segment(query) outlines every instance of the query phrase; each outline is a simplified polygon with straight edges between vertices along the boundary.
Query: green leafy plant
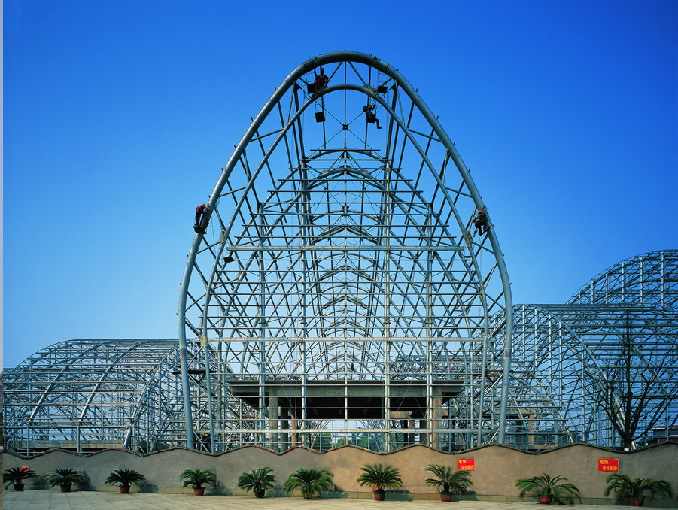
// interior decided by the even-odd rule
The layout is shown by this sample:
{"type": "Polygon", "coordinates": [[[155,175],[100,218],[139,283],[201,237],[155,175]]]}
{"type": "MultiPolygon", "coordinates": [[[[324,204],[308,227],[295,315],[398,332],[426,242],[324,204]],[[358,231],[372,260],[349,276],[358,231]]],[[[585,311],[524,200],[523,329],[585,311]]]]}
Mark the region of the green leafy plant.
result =
{"type": "Polygon", "coordinates": [[[551,498],[555,499],[558,503],[564,504],[564,500],[571,504],[577,499],[581,503],[581,498],[579,494],[579,490],[574,484],[567,483],[567,478],[559,476],[552,477],[545,473],[528,479],[518,479],[516,485],[520,490],[520,497],[532,491],[537,490],[541,503],[550,503],[551,498]]]}
{"type": "Polygon", "coordinates": [[[216,475],[211,469],[186,469],[181,474],[179,478],[183,482],[183,486],[186,487],[190,485],[194,490],[204,489],[204,484],[210,484],[214,485],[216,482],[216,475]]]}
{"type": "Polygon", "coordinates": [[[118,485],[122,488],[129,488],[132,483],[137,484],[145,479],[144,475],[132,469],[115,469],[108,477],[105,481],[105,484],[112,485],[118,485]]]}
{"type": "Polygon", "coordinates": [[[451,500],[451,495],[457,495],[466,494],[469,488],[473,483],[471,479],[471,473],[468,471],[454,471],[451,467],[431,464],[425,469],[430,472],[435,476],[425,480],[428,485],[437,488],[444,500],[451,500]],[[450,495],[449,499],[445,496],[450,495]]]}
{"type": "Polygon", "coordinates": [[[239,477],[238,482],[238,487],[248,492],[252,490],[257,498],[263,498],[265,494],[265,491],[274,487],[275,477],[271,472],[273,471],[271,467],[266,466],[261,468],[242,473],[239,477]]]}
{"type": "Polygon", "coordinates": [[[372,487],[375,499],[379,500],[384,498],[384,489],[391,488],[402,487],[403,483],[398,469],[379,464],[367,465],[360,468],[364,472],[357,478],[357,482],[362,486],[367,485],[372,487]]]}
{"type": "Polygon", "coordinates": [[[9,485],[21,486],[21,488],[16,487],[17,490],[23,490],[24,480],[37,477],[36,473],[30,469],[26,470],[19,467],[14,467],[12,468],[8,468],[3,474],[3,481],[5,484],[5,488],[9,488],[9,485]]]}
{"type": "Polygon", "coordinates": [[[660,480],[637,478],[632,478],[626,475],[616,473],[612,473],[607,478],[607,486],[604,494],[607,496],[614,490],[618,499],[628,499],[632,505],[641,506],[647,495],[650,501],[656,497],[660,498],[665,497],[669,498],[673,496],[673,491],[670,483],[664,480],[660,480]]]}
{"type": "Polygon", "coordinates": [[[72,485],[75,484],[82,487],[88,484],[89,480],[87,476],[84,472],[78,472],[69,468],[57,468],[54,473],[48,476],[47,480],[52,487],[59,486],[63,492],[70,492],[72,485]]]}
{"type": "Polygon", "coordinates": [[[304,499],[310,499],[315,494],[321,496],[323,490],[328,490],[333,487],[333,475],[330,471],[322,469],[310,469],[300,468],[288,477],[283,486],[286,491],[291,492],[296,488],[300,488],[304,499]]]}

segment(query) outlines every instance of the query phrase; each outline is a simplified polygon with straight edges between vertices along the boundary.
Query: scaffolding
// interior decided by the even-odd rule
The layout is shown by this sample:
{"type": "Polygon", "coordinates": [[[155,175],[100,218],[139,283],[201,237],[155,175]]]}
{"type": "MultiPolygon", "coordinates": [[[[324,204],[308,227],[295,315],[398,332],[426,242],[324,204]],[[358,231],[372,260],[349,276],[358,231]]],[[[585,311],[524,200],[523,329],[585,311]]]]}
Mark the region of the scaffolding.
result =
{"type": "MultiPolygon", "coordinates": [[[[511,314],[498,325],[490,319],[510,308],[508,277],[489,213],[453,143],[415,90],[396,69],[375,57],[353,52],[323,54],[299,66],[283,82],[252,123],[223,170],[199,220],[182,282],[179,336],[181,350],[199,344],[216,371],[208,371],[203,400],[209,400],[209,413],[195,416],[189,397],[185,402],[188,445],[195,434],[209,434],[212,452],[254,443],[278,451],[300,445],[312,447],[356,443],[386,452],[415,442],[443,449],[467,448],[504,437],[511,314]],[[473,232],[479,210],[486,214],[480,232],[473,232]],[[497,353],[495,343],[506,347],[497,353]]],[[[190,381],[184,376],[184,395],[194,394],[190,381]]]]}

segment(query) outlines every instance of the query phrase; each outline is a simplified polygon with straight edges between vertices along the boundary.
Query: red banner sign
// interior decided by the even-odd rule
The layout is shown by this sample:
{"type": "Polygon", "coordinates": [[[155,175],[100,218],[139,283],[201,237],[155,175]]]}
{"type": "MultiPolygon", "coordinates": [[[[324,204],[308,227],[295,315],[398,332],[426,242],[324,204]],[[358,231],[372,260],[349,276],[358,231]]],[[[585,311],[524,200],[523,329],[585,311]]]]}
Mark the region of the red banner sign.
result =
{"type": "Polygon", "coordinates": [[[469,459],[458,459],[458,470],[475,470],[475,461],[474,457],[469,459]]]}
{"type": "Polygon", "coordinates": [[[20,466],[20,471],[23,472],[28,473],[30,470],[29,466],[20,466]]]}
{"type": "Polygon", "coordinates": [[[598,472],[619,472],[619,459],[600,458],[598,461],[598,472]]]}

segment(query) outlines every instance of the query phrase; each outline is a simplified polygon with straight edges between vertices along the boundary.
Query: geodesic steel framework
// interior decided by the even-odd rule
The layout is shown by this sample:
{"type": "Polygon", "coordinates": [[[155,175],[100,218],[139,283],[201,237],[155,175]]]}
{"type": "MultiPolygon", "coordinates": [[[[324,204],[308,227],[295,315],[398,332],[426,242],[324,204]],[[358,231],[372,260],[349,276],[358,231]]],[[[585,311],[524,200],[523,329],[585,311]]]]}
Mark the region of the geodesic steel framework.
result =
{"type": "Polygon", "coordinates": [[[503,259],[489,215],[484,233],[471,232],[478,211],[487,209],[453,143],[413,87],[393,67],[376,57],[354,52],[329,53],[303,63],[284,80],[254,120],[221,173],[195,235],[181,288],[179,338],[182,351],[199,342],[217,369],[208,373],[203,397],[210,402],[208,414],[195,415],[187,360],[182,363],[188,445],[192,447],[195,435],[209,435],[213,452],[252,443],[280,450],[297,445],[313,446],[315,441],[369,441],[386,451],[411,443],[468,447],[492,440],[503,440],[510,345],[511,313],[496,325],[490,318],[511,308],[510,289],[503,259]],[[506,348],[497,353],[495,343],[506,348]]]}
{"type": "Polygon", "coordinates": [[[563,305],[520,305],[513,308],[514,324],[507,442],[523,448],[540,448],[577,441],[608,447],[622,447],[621,432],[613,425],[627,422],[635,427],[632,446],[678,438],[678,311],[676,305],[678,294],[678,250],[667,250],[643,254],[621,262],[595,277],[563,305]]]}

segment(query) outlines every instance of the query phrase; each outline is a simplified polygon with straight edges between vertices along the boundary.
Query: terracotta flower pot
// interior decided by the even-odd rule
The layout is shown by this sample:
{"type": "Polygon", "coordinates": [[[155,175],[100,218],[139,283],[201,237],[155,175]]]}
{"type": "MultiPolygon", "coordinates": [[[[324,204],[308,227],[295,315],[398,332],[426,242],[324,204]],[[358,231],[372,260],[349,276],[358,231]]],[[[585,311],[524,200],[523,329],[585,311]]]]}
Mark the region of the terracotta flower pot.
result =
{"type": "Polygon", "coordinates": [[[552,495],[548,494],[550,495],[542,496],[540,494],[539,499],[539,503],[544,504],[551,504],[552,500],[552,495]]]}
{"type": "Polygon", "coordinates": [[[72,485],[70,484],[63,484],[65,485],[60,485],[61,492],[71,492],[72,485]]]}
{"type": "Polygon", "coordinates": [[[642,506],[642,502],[640,498],[636,498],[632,497],[628,499],[630,500],[629,501],[631,506],[642,506]]]}
{"type": "Polygon", "coordinates": [[[120,486],[119,489],[120,494],[129,494],[130,490],[130,486],[120,486]]]}
{"type": "Polygon", "coordinates": [[[197,496],[203,496],[204,494],[205,488],[203,487],[199,487],[201,488],[194,488],[194,495],[197,496]]]}
{"type": "Polygon", "coordinates": [[[24,491],[24,484],[20,483],[18,484],[14,484],[13,487],[15,491],[24,491]]]}
{"type": "Polygon", "coordinates": [[[264,498],[265,494],[265,490],[260,490],[262,491],[255,491],[254,493],[256,498],[264,498]]]}
{"type": "Polygon", "coordinates": [[[451,502],[452,500],[452,494],[448,492],[442,492],[440,493],[441,501],[444,502],[451,502]]]}
{"type": "Polygon", "coordinates": [[[385,500],[385,491],[382,489],[377,489],[373,491],[374,499],[374,500],[378,501],[382,501],[385,500]]]}

